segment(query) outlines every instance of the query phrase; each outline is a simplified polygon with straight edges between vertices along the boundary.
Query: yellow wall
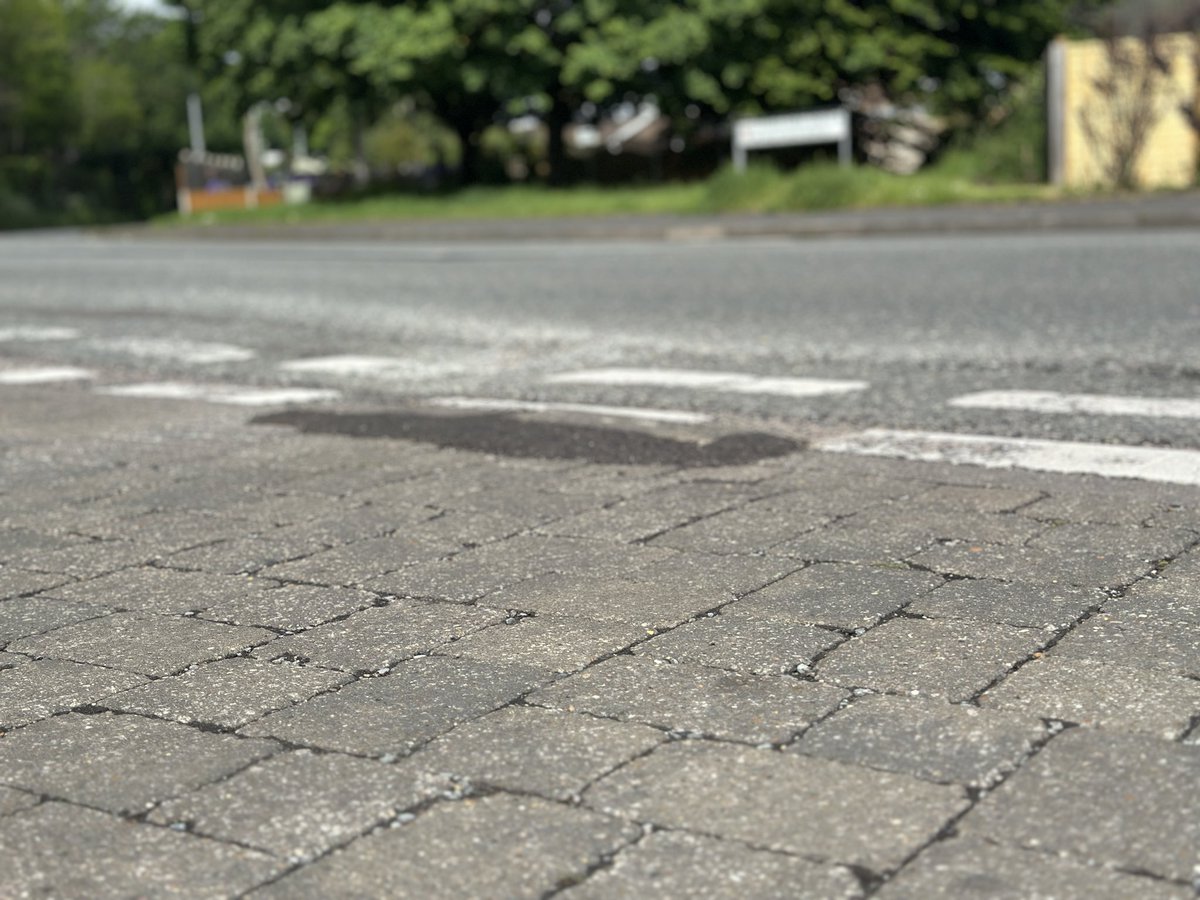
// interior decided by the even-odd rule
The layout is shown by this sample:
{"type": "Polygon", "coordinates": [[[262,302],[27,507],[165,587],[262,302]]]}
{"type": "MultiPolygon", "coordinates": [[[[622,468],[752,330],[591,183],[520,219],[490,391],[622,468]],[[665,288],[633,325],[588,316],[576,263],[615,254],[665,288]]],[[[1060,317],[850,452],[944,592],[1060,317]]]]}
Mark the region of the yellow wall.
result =
{"type": "MultiPolygon", "coordinates": [[[[1062,182],[1069,186],[1088,187],[1108,183],[1106,159],[1112,158],[1107,136],[1122,104],[1153,104],[1159,115],[1146,140],[1135,169],[1137,182],[1144,187],[1180,187],[1195,184],[1200,153],[1200,138],[1177,107],[1184,101],[1196,109],[1200,102],[1200,74],[1196,67],[1197,40],[1193,35],[1167,35],[1159,38],[1159,52],[1170,61],[1170,74],[1156,78],[1154,91],[1142,96],[1135,95],[1135,86],[1128,81],[1115,97],[1105,97],[1094,82],[1107,77],[1111,63],[1108,45],[1099,39],[1064,43],[1062,182]],[[1101,141],[1093,140],[1083,122],[1092,122],[1092,133],[1101,135],[1101,141]]],[[[1140,65],[1151,65],[1144,44],[1135,38],[1123,39],[1121,49],[1140,65]]]]}

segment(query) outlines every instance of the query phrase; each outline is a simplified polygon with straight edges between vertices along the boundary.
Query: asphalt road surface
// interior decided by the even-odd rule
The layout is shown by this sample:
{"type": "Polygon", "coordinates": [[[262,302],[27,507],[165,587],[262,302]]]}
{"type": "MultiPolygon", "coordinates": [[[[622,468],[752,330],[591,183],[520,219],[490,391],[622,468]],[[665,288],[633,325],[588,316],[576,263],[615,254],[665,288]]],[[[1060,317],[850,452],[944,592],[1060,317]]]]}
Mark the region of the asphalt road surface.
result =
{"type": "Polygon", "coordinates": [[[228,243],[213,241],[107,239],[78,235],[15,236],[0,240],[0,366],[12,372],[69,366],[98,389],[169,382],[185,394],[199,385],[300,387],[318,393],[278,396],[322,405],[397,403],[432,397],[463,404],[507,400],[611,406],[837,429],[883,428],[1183,448],[1200,447],[1197,412],[1200,356],[1200,231],[1142,231],[645,243],[228,243]]]}

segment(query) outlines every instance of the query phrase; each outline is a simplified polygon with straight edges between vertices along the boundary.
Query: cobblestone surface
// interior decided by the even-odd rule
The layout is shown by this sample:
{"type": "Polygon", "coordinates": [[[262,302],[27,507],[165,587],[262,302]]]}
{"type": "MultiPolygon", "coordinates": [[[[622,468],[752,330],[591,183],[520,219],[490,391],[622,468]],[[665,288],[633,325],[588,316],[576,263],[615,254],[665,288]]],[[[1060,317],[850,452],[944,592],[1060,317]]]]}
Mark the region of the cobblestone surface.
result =
{"type": "Polygon", "coordinates": [[[1195,893],[1200,762],[1200,492],[1189,488],[800,453],[758,464],[692,469],[501,458],[393,439],[366,440],[248,425],[246,413],[149,402],[142,413],[63,390],[53,402],[101,431],[72,440],[41,412],[47,389],[20,389],[4,413],[15,442],[0,466],[0,895],[75,897],[676,896],[1187,898],[1195,893]]]}

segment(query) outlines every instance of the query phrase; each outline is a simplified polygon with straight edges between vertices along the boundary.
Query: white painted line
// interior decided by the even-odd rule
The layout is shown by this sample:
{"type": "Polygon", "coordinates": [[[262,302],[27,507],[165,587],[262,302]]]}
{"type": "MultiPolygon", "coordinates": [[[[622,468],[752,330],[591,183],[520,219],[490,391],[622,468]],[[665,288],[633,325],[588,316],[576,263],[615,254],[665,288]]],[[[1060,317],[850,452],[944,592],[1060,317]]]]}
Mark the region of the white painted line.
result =
{"type": "Polygon", "coordinates": [[[158,338],[126,338],[122,339],[98,340],[91,342],[93,346],[106,350],[115,351],[142,358],[177,361],[182,363],[202,365],[246,361],[256,357],[255,351],[230,344],[207,342],[196,342],[182,339],[158,338]]]}
{"type": "Polygon", "coordinates": [[[816,378],[764,377],[740,373],[646,368],[603,368],[599,369],[561,373],[548,377],[549,382],[567,384],[638,385],[798,397],[810,397],[859,391],[869,388],[868,382],[816,378]]]}
{"type": "Polygon", "coordinates": [[[995,436],[870,429],[862,432],[818,442],[813,447],[823,451],[997,468],[1018,468],[1038,471],[1094,475],[1200,486],[1200,451],[1191,450],[1000,437],[995,436]]]}
{"type": "Polygon", "coordinates": [[[332,356],[304,358],[282,362],[278,365],[282,371],[352,378],[426,379],[458,374],[465,370],[462,364],[451,362],[428,362],[416,359],[380,356],[346,354],[332,356]]]}
{"type": "Polygon", "coordinates": [[[703,424],[711,421],[711,416],[687,411],[585,404],[460,397],[444,397],[429,399],[429,404],[456,409],[527,412],[561,412],[681,424],[703,424]]]}
{"type": "Polygon", "coordinates": [[[91,380],[95,374],[88,370],[74,367],[31,367],[0,370],[0,385],[28,385],[70,381],[91,380]]]}
{"type": "Polygon", "coordinates": [[[978,392],[957,397],[949,401],[949,405],[957,407],[1028,411],[1047,413],[1158,417],[1167,418],[1200,418],[1200,399],[1184,398],[1160,398],[1095,394],[1073,394],[1048,391],[1013,390],[978,392]]]}
{"type": "Polygon", "coordinates": [[[99,393],[113,396],[138,398],[194,400],[216,403],[246,406],[261,406],[312,403],[340,399],[339,391],[320,389],[286,388],[261,388],[248,386],[191,384],[172,382],[121,385],[98,388],[99,393]]]}
{"type": "Polygon", "coordinates": [[[79,337],[79,331],[73,328],[61,327],[18,326],[14,327],[0,328],[0,342],[24,341],[29,342],[71,340],[79,337]]]}

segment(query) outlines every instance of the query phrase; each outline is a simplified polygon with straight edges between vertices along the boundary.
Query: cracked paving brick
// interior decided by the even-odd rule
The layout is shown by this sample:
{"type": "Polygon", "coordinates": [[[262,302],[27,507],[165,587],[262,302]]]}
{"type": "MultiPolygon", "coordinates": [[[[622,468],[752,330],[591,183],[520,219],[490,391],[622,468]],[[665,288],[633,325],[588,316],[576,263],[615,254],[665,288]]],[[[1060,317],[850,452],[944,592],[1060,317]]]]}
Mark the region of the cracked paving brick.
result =
{"type": "Polygon", "coordinates": [[[680,626],[633,648],[633,654],[674,662],[685,662],[750,673],[767,675],[795,672],[798,665],[808,666],[820,654],[845,639],[841,634],[811,625],[747,618],[736,616],[736,604],[720,614],[704,617],[680,626]]]}
{"type": "Polygon", "coordinates": [[[1127,525],[1136,526],[1156,517],[1170,516],[1173,511],[1197,511],[1193,492],[1189,492],[1190,502],[1183,494],[1184,489],[1174,485],[1107,479],[1095,479],[1090,485],[1082,479],[1076,479],[1069,490],[1055,489],[1050,496],[1020,510],[1018,514],[1042,520],[1094,525],[1127,525]]]}
{"type": "Polygon", "coordinates": [[[360,897],[403,896],[438,898],[482,897],[539,898],[561,885],[582,879],[591,868],[641,833],[635,826],[588,810],[568,807],[535,798],[495,795],[481,799],[439,804],[401,827],[381,829],[251,895],[256,900],[273,897],[302,900],[338,895],[360,897]]]}
{"type": "Polygon", "coordinates": [[[1132,667],[1158,670],[1200,679],[1200,628],[1184,625],[1167,626],[1135,619],[1124,615],[1101,612],[1091,617],[1063,638],[1050,652],[1056,657],[1099,660],[1132,667]]]}
{"type": "Polygon", "coordinates": [[[1041,631],[957,620],[926,620],[895,618],[836,648],[817,665],[819,679],[846,686],[939,697],[952,702],[966,700],[1040,648],[1048,637],[1041,631]]]}
{"type": "Polygon", "coordinates": [[[366,755],[402,754],[472,718],[499,708],[541,683],[545,674],[522,666],[498,666],[462,659],[423,657],[399,665],[386,677],[362,679],[339,690],[271,714],[241,729],[242,734],[274,737],[297,744],[366,755]]]}
{"type": "Polygon", "coordinates": [[[1011,583],[997,581],[960,579],[949,581],[935,590],[919,598],[906,609],[910,613],[937,619],[961,619],[1020,627],[1063,630],[1087,611],[1102,602],[1106,596],[1101,592],[1062,584],[1048,585],[1019,582],[1011,583]]]}
{"type": "Polygon", "coordinates": [[[1200,747],[1184,746],[1145,735],[1119,734],[1100,729],[1077,728],[1065,731],[960,821],[958,830],[964,836],[1064,855],[1092,865],[1143,872],[1184,883],[1194,880],[1200,855],[1200,793],[1193,788],[1200,780],[1200,747]]]}
{"type": "Polygon", "coordinates": [[[0,599],[14,598],[46,590],[68,582],[69,578],[61,575],[24,570],[7,565],[0,565],[0,599]]]}
{"type": "Polygon", "coordinates": [[[828,900],[854,900],[863,896],[859,882],[850,870],[843,867],[822,865],[788,855],[752,849],[740,844],[682,832],[654,832],[637,844],[620,852],[611,866],[601,869],[581,884],[560,894],[563,900],[615,900],[633,897],[686,897],[701,900],[791,900],[800,896],[828,900]]]}
{"type": "Polygon", "coordinates": [[[661,488],[600,509],[592,510],[552,524],[545,529],[549,534],[594,538],[627,543],[647,539],[697,519],[746,502],[754,496],[755,491],[743,485],[719,484],[684,484],[661,488]]]}
{"type": "Polygon", "coordinates": [[[484,627],[504,620],[505,613],[490,608],[407,600],[395,600],[385,606],[372,606],[342,620],[318,626],[298,634],[281,637],[255,651],[254,655],[266,659],[297,658],[313,664],[355,673],[374,672],[421,653],[427,653],[484,627]]]}
{"type": "Polygon", "coordinates": [[[631,577],[601,578],[581,576],[550,575],[528,580],[487,596],[486,603],[535,613],[591,619],[603,622],[633,624],[645,630],[657,630],[671,627],[733,600],[735,595],[722,589],[695,590],[686,585],[677,587],[661,581],[641,581],[631,577]]]}
{"type": "MultiPolygon", "coordinates": [[[[469,602],[536,577],[553,574],[586,576],[592,579],[613,578],[670,555],[667,551],[643,547],[623,547],[604,542],[533,535],[526,535],[469,550],[449,559],[421,563],[367,582],[364,586],[371,590],[403,596],[469,602]]],[[[522,608],[513,604],[495,601],[507,607],[522,608]]]]}
{"type": "Polygon", "coordinates": [[[78,582],[55,589],[46,594],[58,599],[89,603],[119,609],[171,614],[203,610],[217,603],[232,601],[255,594],[263,588],[261,582],[242,576],[226,576],[148,567],[125,570],[93,580],[78,582]]]}
{"type": "Polygon", "coordinates": [[[460,656],[503,665],[513,663],[544,670],[551,675],[576,672],[600,658],[620,651],[646,636],[646,630],[640,626],[617,623],[612,624],[577,618],[549,615],[517,618],[512,624],[497,624],[473,633],[438,650],[441,655],[460,656]]]}
{"type": "Polygon", "coordinates": [[[819,564],[805,568],[738,601],[728,614],[741,617],[799,624],[825,625],[843,628],[867,627],[904,606],[942,583],[942,579],[927,573],[898,568],[832,564],[819,564]]]}
{"type": "Polygon", "coordinates": [[[849,693],[836,687],[780,676],[758,676],[732,673],[700,666],[666,663],[648,658],[617,656],[531,694],[528,703],[636,722],[670,730],[707,735],[754,743],[782,743],[839,705],[849,693]]]}
{"type": "Polygon", "coordinates": [[[0,787],[0,817],[9,815],[38,805],[40,798],[36,795],[12,788],[0,787]]]}
{"type": "Polygon", "coordinates": [[[762,553],[791,538],[826,524],[832,518],[827,514],[806,510],[801,500],[791,494],[756,501],[667,532],[652,540],[653,546],[722,554],[747,554],[762,553]]]}
{"type": "Polygon", "coordinates": [[[1016,767],[1046,733],[1043,723],[1032,715],[1023,716],[922,698],[869,695],[857,698],[847,707],[811,728],[790,748],[798,753],[907,774],[931,781],[985,787],[1016,767]]]}
{"type": "Polygon", "coordinates": [[[203,723],[227,729],[235,729],[267,713],[302,702],[317,694],[350,681],[349,676],[325,669],[277,663],[239,657],[202,664],[173,677],[159,679],[148,684],[107,697],[100,705],[118,711],[143,714],[185,723],[203,723]]]}
{"type": "Polygon", "coordinates": [[[238,625],[258,626],[293,631],[301,631],[374,605],[378,602],[377,595],[352,588],[328,587],[295,584],[279,585],[269,581],[262,590],[231,602],[215,605],[204,612],[204,619],[238,625]]]}
{"type": "Polygon", "coordinates": [[[234,655],[275,637],[272,633],[261,629],[223,625],[185,617],[172,617],[130,612],[74,624],[40,635],[22,639],[10,645],[9,650],[37,656],[59,658],[130,670],[153,676],[167,675],[199,662],[234,655]]]}
{"type": "Polygon", "coordinates": [[[276,751],[277,746],[272,742],[206,732],[178,724],[129,715],[72,713],[31,724],[0,739],[0,781],[6,784],[122,814],[136,814],[159,801],[220,778],[276,751]]]}
{"type": "Polygon", "coordinates": [[[265,854],[203,838],[117,818],[101,812],[60,803],[50,803],[0,821],[0,856],[4,861],[4,891],[13,897],[77,897],[92,900],[156,896],[187,898],[209,898],[243,892],[276,875],[282,866],[265,854]]]}
{"type": "Polygon", "coordinates": [[[395,765],[332,754],[316,754],[302,750],[283,753],[256,764],[230,778],[163,803],[150,814],[149,821],[164,825],[182,824],[195,833],[257,848],[292,863],[312,860],[330,848],[352,840],[370,828],[440,793],[445,786],[432,778],[422,777],[412,765],[395,765]]]}
{"type": "Polygon", "coordinates": [[[628,575],[632,580],[648,583],[662,589],[680,593],[688,592],[714,595],[728,592],[737,597],[742,597],[798,570],[801,564],[789,560],[766,556],[741,556],[727,555],[717,556],[703,553],[677,552],[659,561],[642,566],[628,575]]]}
{"type": "Polygon", "coordinates": [[[1044,492],[1035,490],[1000,487],[987,487],[943,484],[920,494],[916,501],[924,505],[956,511],[965,510],[976,513],[1007,513],[1045,498],[1044,492]]]}
{"type": "Polygon", "coordinates": [[[31,723],[77,706],[95,703],[115,693],[148,682],[145,677],[134,673],[60,660],[40,659],[0,672],[0,726],[14,727],[31,723]]]}
{"type": "Polygon", "coordinates": [[[335,585],[358,585],[413,563],[445,556],[462,549],[462,542],[456,539],[447,539],[440,535],[428,536],[418,527],[401,534],[364,540],[317,552],[300,559],[271,566],[263,570],[262,574],[271,578],[335,585]]]}
{"type": "Polygon", "coordinates": [[[430,743],[411,758],[412,764],[425,772],[449,776],[520,793],[531,793],[562,801],[571,801],[591,782],[666,740],[666,736],[652,728],[553,710],[512,705],[458,727],[430,743]]]}
{"type": "Polygon", "coordinates": [[[311,537],[299,538],[294,534],[286,536],[271,532],[261,535],[242,537],[169,554],[164,557],[165,564],[175,567],[213,573],[232,575],[258,572],[268,566],[313,554],[327,548],[323,543],[314,543],[311,537]]]}
{"type": "Polygon", "coordinates": [[[36,571],[66,575],[76,579],[92,578],[132,566],[146,565],[156,561],[161,554],[150,545],[126,541],[90,541],[80,545],[45,553],[39,553],[29,562],[28,567],[36,571]]]}
{"type": "Polygon", "coordinates": [[[874,896],[882,900],[1131,900],[1193,900],[1195,894],[1190,888],[1132,874],[1126,874],[1041,852],[1020,849],[972,839],[952,839],[932,846],[880,888],[874,896]]]}
{"type": "Polygon", "coordinates": [[[763,848],[864,867],[878,873],[890,869],[935,836],[943,826],[968,806],[967,793],[961,787],[936,785],[904,775],[876,771],[828,760],[709,742],[685,741],[668,744],[606,777],[586,792],[584,800],[589,807],[630,819],[738,840],[763,848]]]}
{"type": "Polygon", "coordinates": [[[88,537],[76,535],[67,536],[54,534],[46,534],[22,528],[0,528],[0,562],[17,566],[33,565],[40,557],[55,551],[79,546],[89,543],[88,537]]]}
{"type": "Polygon", "coordinates": [[[1170,738],[1178,737],[1187,731],[1192,717],[1200,708],[1200,681],[1091,659],[1052,656],[1034,660],[979,697],[980,706],[1003,709],[1116,731],[1143,731],[1170,738]]]}
{"type": "Polygon", "coordinates": [[[112,611],[102,606],[58,600],[45,596],[17,598],[0,602],[0,647],[20,638],[43,633],[67,625],[106,615],[112,611]]]}

